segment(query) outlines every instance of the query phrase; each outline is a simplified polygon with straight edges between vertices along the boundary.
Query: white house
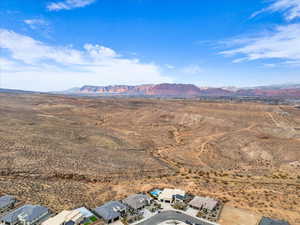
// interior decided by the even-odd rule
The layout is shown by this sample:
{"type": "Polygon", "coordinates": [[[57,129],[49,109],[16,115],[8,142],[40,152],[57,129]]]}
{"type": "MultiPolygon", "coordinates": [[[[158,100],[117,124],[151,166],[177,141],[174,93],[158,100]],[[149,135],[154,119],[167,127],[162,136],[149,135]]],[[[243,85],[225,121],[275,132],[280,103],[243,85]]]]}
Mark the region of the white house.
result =
{"type": "Polygon", "coordinates": [[[81,223],[84,219],[84,215],[78,210],[73,210],[71,211],[65,210],[53,217],[49,219],[42,223],[42,225],[63,225],[73,222],[72,224],[77,225],[81,223]]]}
{"type": "Polygon", "coordinates": [[[178,189],[169,189],[167,188],[165,189],[160,193],[158,197],[159,201],[169,203],[173,202],[173,201],[175,197],[176,196],[180,196],[184,197],[186,193],[185,192],[185,191],[178,189]]]}

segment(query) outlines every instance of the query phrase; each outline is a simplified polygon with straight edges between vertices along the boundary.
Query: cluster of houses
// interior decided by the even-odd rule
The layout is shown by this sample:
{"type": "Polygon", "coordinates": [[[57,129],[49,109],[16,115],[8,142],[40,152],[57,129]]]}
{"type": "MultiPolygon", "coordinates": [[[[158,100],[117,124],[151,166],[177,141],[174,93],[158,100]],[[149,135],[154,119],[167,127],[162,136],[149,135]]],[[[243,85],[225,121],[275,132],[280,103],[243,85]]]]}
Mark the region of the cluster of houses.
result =
{"type": "Polygon", "coordinates": [[[122,219],[126,218],[126,221],[135,221],[144,217],[143,216],[141,212],[142,208],[143,210],[146,206],[150,206],[153,202],[153,198],[152,198],[146,194],[142,193],[138,194],[134,194],[129,196],[121,201],[112,201],[108,202],[103,205],[96,208],[93,211],[108,224],[116,221],[122,219]]]}
{"type": "Polygon", "coordinates": [[[83,225],[90,224],[98,219],[91,211],[83,207],[73,210],[66,210],[56,215],[52,214],[52,212],[47,208],[43,206],[26,204],[24,205],[19,205],[17,200],[14,196],[7,195],[0,197],[0,224],[3,225],[79,225],[83,225]]]}
{"type": "Polygon", "coordinates": [[[190,208],[198,211],[197,216],[211,221],[215,221],[218,219],[221,209],[222,205],[221,202],[211,198],[207,197],[194,196],[186,193],[185,191],[178,189],[171,189],[165,188],[167,189],[161,190],[155,189],[154,191],[150,192],[151,195],[158,199],[159,202],[172,204],[174,207],[180,209],[185,210],[188,208],[190,208]]]}
{"type": "MultiPolygon", "coordinates": [[[[15,197],[7,195],[0,197],[0,225],[87,225],[96,224],[101,220],[108,224],[118,221],[124,222],[126,224],[133,223],[145,218],[144,214],[147,209],[149,213],[146,217],[150,217],[156,213],[158,213],[166,207],[172,208],[177,211],[176,205],[184,205],[183,211],[193,210],[199,212],[195,217],[203,217],[208,220],[215,221],[222,208],[222,204],[217,200],[207,197],[194,196],[186,193],[185,191],[177,189],[169,189],[167,188],[162,190],[156,189],[153,190],[148,193],[133,194],[122,200],[118,201],[110,201],[100,206],[93,209],[88,209],[84,207],[72,210],[65,210],[55,215],[48,208],[38,205],[20,205],[15,197]]],[[[269,218],[263,217],[259,225],[289,225],[288,222],[275,220],[269,218]]]]}

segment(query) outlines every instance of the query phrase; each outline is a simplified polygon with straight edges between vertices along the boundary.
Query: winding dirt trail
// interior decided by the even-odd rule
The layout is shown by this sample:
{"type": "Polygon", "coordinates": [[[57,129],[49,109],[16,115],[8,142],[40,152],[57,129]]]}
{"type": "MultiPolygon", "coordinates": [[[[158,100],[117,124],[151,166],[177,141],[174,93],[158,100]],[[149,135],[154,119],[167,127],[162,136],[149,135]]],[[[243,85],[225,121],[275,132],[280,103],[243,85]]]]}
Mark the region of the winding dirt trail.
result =
{"type": "MultiPolygon", "coordinates": [[[[163,153],[168,153],[174,146],[171,145],[162,149],[157,149],[151,152],[152,157],[153,157],[157,159],[166,165],[168,165],[168,168],[178,170],[185,167],[184,165],[179,165],[177,161],[171,159],[165,154],[163,153]]],[[[199,152],[199,156],[205,152],[206,150],[207,145],[208,145],[213,141],[225,135],[243,131],[249,131],[253,129],[257,124],[253,123],[248,126],[237,130],[235,131],[222,132],[202,137],[200,138],[205,140],[201,145],[199,152]]],[[[178,144],[182,144],[180,130],[179,132],[176,128],[175,143],[178,144]]],[[[201,159],[201,157],[198,157],[198,161],[199,160],[201,164],[206,165],[201,159]]]]}
{"type": "Polygon", "coordinates": [[[203,153],[205,151],[205,147],[212,141],[219,137],[221,137],[227,134],[239,132],[244,131],[249,131],[253,129],[257,124],[255,123],[251,124],[250,126],[243,128],[240,129],[232,132],[231,131],[227,132],[223,132],[215,134],[208,136],[205,137],[209,139],[203,143],[202,144],[200,149],[200,153],[203,153]]]}
{"type": "Polygon", "coordinates": [[[273,113],[267,112],[267,115],[271,118],[272,122],[277,126],[275,127],[281,127],[278,122],[277,122],[272,114],[273,113]]]}

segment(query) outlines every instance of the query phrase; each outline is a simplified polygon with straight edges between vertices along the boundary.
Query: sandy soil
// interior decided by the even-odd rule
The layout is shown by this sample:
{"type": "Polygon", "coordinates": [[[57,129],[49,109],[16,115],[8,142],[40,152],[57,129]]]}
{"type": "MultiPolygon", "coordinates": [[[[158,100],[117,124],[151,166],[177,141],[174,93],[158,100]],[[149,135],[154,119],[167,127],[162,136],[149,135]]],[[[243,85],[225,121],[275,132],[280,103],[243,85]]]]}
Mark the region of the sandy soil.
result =
{"type": "Polygon", "coordinates": [[[108,200],[121,198],[133,192],[147,191],[154,187],[175,187],[184,189],[195,194],[211,196],[222,200],[230,205],[268,216],[289,220],[293,224],[300,224],[300,110],[290,106],[276,106],[251,103],[240,103],[204,102],[193,100],[133,99],[101,98],[79,98],[63,96],[0,94],[0,193],[14,194],[24,201],[46,205],[55,211],[83,205],[94,207],[108,200]]]}

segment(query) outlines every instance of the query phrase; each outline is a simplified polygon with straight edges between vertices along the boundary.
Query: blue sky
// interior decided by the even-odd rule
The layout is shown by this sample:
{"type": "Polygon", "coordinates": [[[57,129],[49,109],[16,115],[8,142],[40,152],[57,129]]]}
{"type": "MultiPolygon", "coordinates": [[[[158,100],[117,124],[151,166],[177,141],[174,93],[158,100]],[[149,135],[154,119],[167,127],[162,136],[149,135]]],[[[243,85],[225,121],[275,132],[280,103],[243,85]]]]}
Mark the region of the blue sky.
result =
{"type": "Polygon", "coordinates": [[[137,84],[170,82],[177,83],[191,83],[201,86],[249,86],[288,83],[300,83],[300,0],[149,0],[0,0],[0,59],[1,87],[43,91],[64,90],[72,87],[86,85],[137,84]]]}

